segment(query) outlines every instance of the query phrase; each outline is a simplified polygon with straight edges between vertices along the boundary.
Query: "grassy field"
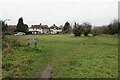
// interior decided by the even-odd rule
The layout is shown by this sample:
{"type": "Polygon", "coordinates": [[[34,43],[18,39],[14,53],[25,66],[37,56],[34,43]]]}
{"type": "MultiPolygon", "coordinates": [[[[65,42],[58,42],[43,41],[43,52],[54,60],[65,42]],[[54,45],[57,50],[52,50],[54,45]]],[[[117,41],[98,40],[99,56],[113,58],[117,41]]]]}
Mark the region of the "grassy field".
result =
{"type": "Polygon", "coordinates": [[[80,37],[76,37],[72,35],[28,35],[24,36],[8,36],[9,39],[13,39],[13,37],[15,37],[22,41],[26,45],[22,47],[13,47],[15,48],[11,50],[11,53],[3,53],[2,58],[3,56],[3,78],[10,77],[18,78],[22,77],[29,78],[40,78],[40,76],[45,67],[49,64],[53,64],[54,67],[53,68],[51,74],[51,78],[118,78],[118,38],[114,36],[108,36],[104,37],[100,36],[90,37],[83,37],[85,36],[80,37]],[[38,38],[39,40],[39,42],[37,46],[37,49],[35,49],[33,44],[29,46],[31,47],[29,49],[27,46],[27,40],[25,39],[29,39],[32,38],[38,38]],[[81,45],[81,43],[84,43],[84,45],[81,45]]]}

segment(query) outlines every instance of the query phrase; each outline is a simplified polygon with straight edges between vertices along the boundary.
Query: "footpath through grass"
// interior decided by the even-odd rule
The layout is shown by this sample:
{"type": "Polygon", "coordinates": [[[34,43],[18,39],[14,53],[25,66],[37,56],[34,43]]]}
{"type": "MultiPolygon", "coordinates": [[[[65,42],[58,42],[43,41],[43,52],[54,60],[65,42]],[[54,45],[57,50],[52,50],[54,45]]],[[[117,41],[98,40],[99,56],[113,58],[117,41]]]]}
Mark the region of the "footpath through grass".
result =
{"type": "Polygon", "coordinates": [[[53,68],[51,74],[51,78],[118,78],[118,41],[117,37],[112,36],[100,37],[99,36],[93,37],[83,37],[85,36],[79,37],[75,37],[72,35],[28,35],[24,36],[7,36],[11,39],[14,37],[19,37],[19,39],[23,41],[24,44],[26,44],[26,46],[22,47],[16,47],[10,52],[12,53],[3,53],[2,58],[3,56],[3,78],[9,77],[18,78],[24,77],[27,78],[40,78],[40,76],[42,72],[47,65],[47,64],[52,63],[54,67],[53,68]],[[30,39],[31,38],[37,38],[39,39],[38,48],[36,49],[34,49],[34,44],[30,45],[30,48],[27,47],[27,41],[26,39],[30,39]],[[80,45],[80,43],[96,43],[94,44],[92,44],[80,45]],[[107,45],[107,44],[111,44],[112,45],[107,45]],[[97,43],[99,43],[99,44],[95,44],[97,43]]]}

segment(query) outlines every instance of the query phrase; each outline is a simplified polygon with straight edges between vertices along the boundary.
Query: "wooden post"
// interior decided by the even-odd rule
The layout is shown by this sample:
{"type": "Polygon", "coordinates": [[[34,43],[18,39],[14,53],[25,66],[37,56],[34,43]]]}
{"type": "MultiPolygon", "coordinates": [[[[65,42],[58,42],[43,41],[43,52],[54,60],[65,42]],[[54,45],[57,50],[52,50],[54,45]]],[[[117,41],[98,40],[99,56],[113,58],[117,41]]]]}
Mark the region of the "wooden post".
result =
{"type": "Polygon", "coordinates": [[[37,43],[35,43],[35,48],[37,48],[37,43]]]}
{"type": "Polygon", "coordinates": [[[30,45],[28,42],[28,47],[29,49],[29,45],[30,45]]]}

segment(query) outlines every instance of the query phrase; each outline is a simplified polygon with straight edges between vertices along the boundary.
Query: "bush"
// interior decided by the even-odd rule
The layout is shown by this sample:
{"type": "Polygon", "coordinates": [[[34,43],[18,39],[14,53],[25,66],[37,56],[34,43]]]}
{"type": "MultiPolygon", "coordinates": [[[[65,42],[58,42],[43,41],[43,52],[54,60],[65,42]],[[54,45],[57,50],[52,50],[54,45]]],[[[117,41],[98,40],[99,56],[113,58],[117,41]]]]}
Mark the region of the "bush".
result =
{"type": "Polygon", "coordinates": [[[81,25],[75,23],[74,27],[73,32],[75,36],[81,36],[81,34],[85,34],[83,35],[88,36],[89,32],[90,34],[91,29],[91,25],[90,24],[86,22],[87,23],[84,23],[81,25]]]}
{"type": "Polygon", "coordinates": [[[26,45],[22,42],[24,41],[19,40],[21,39],[15,38],[9,39],[8,37],[4,36],[2,40],[2,47],[3,53],[6,53],[11,52],[14,47],[22,47],[26,45]]]}
{"type": "Polygon", "coordinates": [[[101,28],[102,34],[109,34],[109,28],[106,26],[102,26],[101,28]]]}
{"type": "Polygon", "coordinates": [[[83,29],[82,30],[83,35],[84,33],[84,36],[88,36],[89,32],[90,34],[91,28],[92,27],[89,23],[85,22],[87,23],[84,23],[81,25],[83,29]]]}
{"type": "Polygon", "coordinates": [[[8,43],[4,41],[2,41],[2,47],[3,53],[7,53],[10,52],[11,48],[11,45],[8,43]]]}
{"type": "Polygon", "coordinates": [[[14,39],[13,38],[13,42],[12,46],[18,47],[22,47],[26,45],[23,43],[24,42],[19,39],[18,40],[14,39]]]}
{"type": "Polygon", "coordinates": [[[8,77],[9,78],[13,77],[13,72],[11,71],[7,71],[6,75],[3,76],[6,78],[6,79],[2,78],[4,79],[2,80],[7,80],[8,77]]]}
{"type": "Polygon", "coordinates": [[[95,27],[92,29],[92,33],[94,37],[96,35],[109,34],[111,35],[118,34],[118,26],[119,22],[116,20],[113,21],[113,22],[106,26],[99,27],[95,27]]]}
{"type": "Polygon", "coordinates": [[[91,32],[92,32],[93,37],[94,36],[99,35],[103,34],[102,33],[101,27],[94,27],[91,32]]]}
{"type": "Polygon", "coordinates": [[[73,32],[75,36],[81,36],[82,30],[81,31],[81,26],[79,26],[75,28],[74,27],[73,32]]]}
{"type": "Polygon", "coordinates": [[[2,68],[6,70],[8,70],[13,64],[11,62],[7,62],[3,64],[2,63],[2,68]]]}
{"type": "Polygon", "coordinates": [[[114,34],[118,34],[118,23],[119,22],[115,21],[114,22],[108,25],[109,33],[109,34],[114,35],[114,34]]]}

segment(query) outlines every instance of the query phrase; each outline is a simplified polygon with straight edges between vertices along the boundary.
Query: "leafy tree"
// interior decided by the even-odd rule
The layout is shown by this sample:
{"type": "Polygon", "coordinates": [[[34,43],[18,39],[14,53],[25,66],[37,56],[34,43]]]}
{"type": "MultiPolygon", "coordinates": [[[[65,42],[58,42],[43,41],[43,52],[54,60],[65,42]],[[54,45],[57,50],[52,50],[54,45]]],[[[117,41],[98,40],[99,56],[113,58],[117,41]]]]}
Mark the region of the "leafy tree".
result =
{"type": "Polygon", "coordinates": [[[91,28],[92,26],[87,22],[86,22],[81,25],[82,27],[82,33],[85,35],[83,36],[88,36],[89,32],[90,34],[91,28]]]}
{"type": "Polygon", "coordinates": [[[94,27],[91,32],[92,32],[93,37],[94,36],[103,34],[102,33],[102,30],[101,29],[103,28],[99,27],[94,27]]]}
{"type": "Polygon", "coordinates": [[[77,36],[81,36],[82,32],[81,30],[81,26],[78,26],[78,28],[74,28],[73,31],[74,35],[77,36]]]}
{"type": "Polygon", "coordinates": [[[75,21],[74,26],[73,32],[75,36],[81,36],[82,31],[82,27],[78,24],[77,24],[75,21]]]}
{"type": "Polygon", "coordinates": [[[118,27],[120,26],[118,26],[120,23],[119,24],[118,20],[114,20],[113,22],[106,26],[98,27],[93,28],[92,30],[92,34],[95,36],[96,35],[109,34],[111,35],[118,34],[119,30],[118,32],[118,27]]]}
{"type": "Polygon", "coordinates": [[[109,28],[106,26],[102,26],[101,29],[102,34],[109,34],[109,28]]]}
{"type": "Polygon", "coordinates": [[[86,37],[91,31],[91,25],[90,24],[86,22],[87,23],[84,23],[81,25],[75,23],[74,27],[73,32],[75,36],[81,36],[79,35],[84,34],[86,37]]]}
{"type": "Polygon", "coordinates": [[[114,34],[118,34],[118,24],[119,24],[117,20],[114,20],[113,23],[112,23],[108,25],[109,33],[109,34],[113,35],[114,34]]]}

